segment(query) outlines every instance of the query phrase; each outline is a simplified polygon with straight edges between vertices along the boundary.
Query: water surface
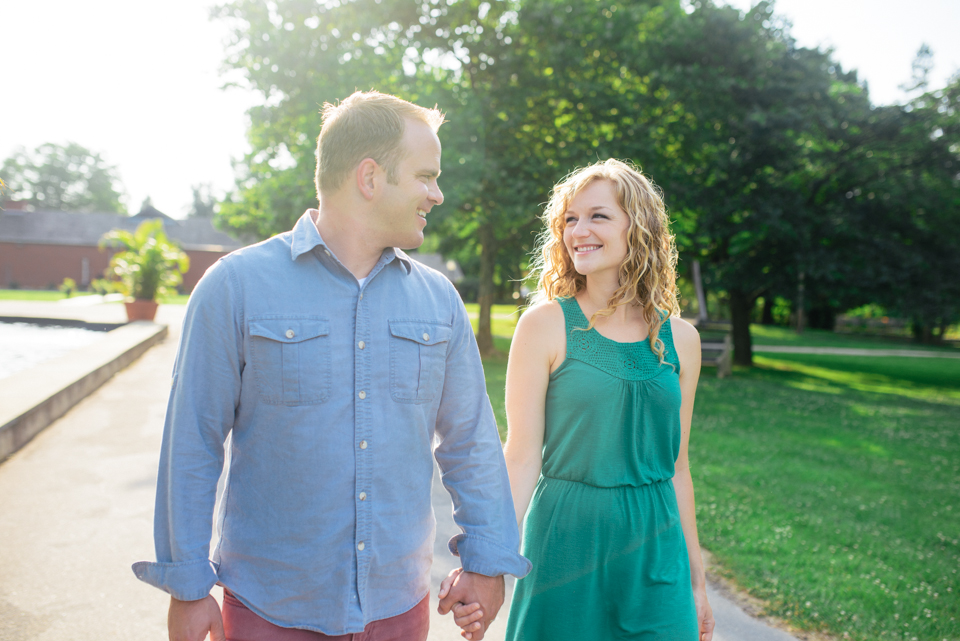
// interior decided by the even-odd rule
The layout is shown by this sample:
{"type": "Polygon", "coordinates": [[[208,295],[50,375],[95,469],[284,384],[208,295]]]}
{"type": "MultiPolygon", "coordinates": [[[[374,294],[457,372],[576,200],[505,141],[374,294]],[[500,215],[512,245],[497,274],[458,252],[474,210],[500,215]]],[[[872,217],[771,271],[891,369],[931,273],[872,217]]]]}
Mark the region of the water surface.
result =
{"type": "Polygon", "coordinates": [[[0,322],[0,379],[7,377],[45,361],[61,356],[72,350],[86,346],[104,338],[107,332],[82,328],[53,325],[41,325],[23,322],[0,322]]]}

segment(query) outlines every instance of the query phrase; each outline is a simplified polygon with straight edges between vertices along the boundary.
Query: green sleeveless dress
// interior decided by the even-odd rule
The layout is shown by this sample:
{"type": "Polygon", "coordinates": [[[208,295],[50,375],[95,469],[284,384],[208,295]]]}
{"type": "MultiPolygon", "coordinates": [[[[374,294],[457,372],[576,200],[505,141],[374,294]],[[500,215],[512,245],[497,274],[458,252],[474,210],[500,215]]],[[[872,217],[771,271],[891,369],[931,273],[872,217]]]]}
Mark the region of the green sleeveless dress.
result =
{"type": "Polygon", "coordinates": [[[617,639],[651,641],[699,641],[688,556],[672,480],[681,439],[679,365],[668,318],[658,334],[665,346],[665,364],[661,364],[647,342],[621,343],[605,338],[595,330],[583,331],[589,324],[575,298],[559,299],[566,320],[566,360],[550,375],[546,397],[543,466],[524,524],[522,552],[532,563],[531,573],[516,582],[507,626],[506,641],[607,641],[617,639]]]}

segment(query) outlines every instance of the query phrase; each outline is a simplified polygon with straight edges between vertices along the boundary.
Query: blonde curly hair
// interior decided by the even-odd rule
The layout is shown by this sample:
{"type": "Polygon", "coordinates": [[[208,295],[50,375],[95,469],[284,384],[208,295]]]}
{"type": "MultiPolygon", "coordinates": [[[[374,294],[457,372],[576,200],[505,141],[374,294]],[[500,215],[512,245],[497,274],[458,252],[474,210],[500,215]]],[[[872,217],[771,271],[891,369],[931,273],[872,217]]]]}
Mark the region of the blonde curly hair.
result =
{"type": "Polygon", "coordinates": [[[577,272],[564,244],[565,214],[573,198],[594,181],[607,180],[614,184],[619,205],[629,218],[629,226],[626,232],[627,253],[619,269],[619,286],[607,303],[607,307],[593,314],[586,330],[591,329],[599,318],[610,316],[619,305],[642,304],[644,318],[649,326],[649,341],[651,348],[663,364],[665,356],[665,346],[658,336],[664,320],[680,314],[676,290],[677,250],[660,190],[647,179],[636,166],[614,159],[608,159],[574,171],[555,186],[542,216],[545,227],[538,239],[532,271],[539,281],[531,303],[535,305],[554,300],[559,297],[573,297],[586,287],[586,277],[577,272]]]}

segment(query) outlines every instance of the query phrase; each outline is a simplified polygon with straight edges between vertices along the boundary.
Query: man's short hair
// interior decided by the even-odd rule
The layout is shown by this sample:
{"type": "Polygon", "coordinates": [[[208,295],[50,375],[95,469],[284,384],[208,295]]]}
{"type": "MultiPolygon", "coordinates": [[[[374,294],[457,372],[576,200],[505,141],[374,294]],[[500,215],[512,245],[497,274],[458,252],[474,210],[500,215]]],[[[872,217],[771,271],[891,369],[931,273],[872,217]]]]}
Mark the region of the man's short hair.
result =
{"type": "Polygon", "coordinates": [[[337,105],[325,103],[322,109],[322,126],[317,145],[317,164],[315,177],[318,199],[323,192],[329,193],[336,190],[361,161],[370,157],[384,168],[390,184],[396,184],[398,167],[404,153],[401,143],[405,127],[405,117],[420,121],[431,127],[435,134],[444,120],[444,116],[437,108],[427,109],[393,96],[374,91],[366,92],[357,91],[337,105]]]}

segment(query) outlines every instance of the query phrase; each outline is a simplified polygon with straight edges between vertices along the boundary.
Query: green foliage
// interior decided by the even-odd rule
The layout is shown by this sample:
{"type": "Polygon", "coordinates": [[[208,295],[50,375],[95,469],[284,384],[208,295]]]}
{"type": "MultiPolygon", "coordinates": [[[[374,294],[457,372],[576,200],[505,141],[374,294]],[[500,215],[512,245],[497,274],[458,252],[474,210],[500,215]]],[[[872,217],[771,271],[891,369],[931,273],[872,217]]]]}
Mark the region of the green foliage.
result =
{"type": "Polygon", "coordinates": [[[189,268],[189,257],[173,242],[169,240],[163,231],[163,220],[155,219],[142,222],[133,233],[123,230],[114,230],[101,237],[100,248],[120,249],[112,257],[107,272],[119,279],[124,294],[136,300],[154,300],[159,296],[173,295],[175,287],[182,283],[182,276],[189,268]]]}
{"type": "Polygon", "coordinates": [[[841,310],[874,302],[913,319],[918,336],[934,339],[959,318],[960,252],[957,169],[960,156],[959,80],[936,92],[923,83],[925,59],[919,59],[914,98],[909,105],[875,108],[854,72],[844,71],[828,52],[798,47],[767,0],[745,13],[707,1],[691,3],[688,13],[678,0],[598,3],[594,0],[417,0],[402,3],[367,0],[340,3],[234,0],[215,12],[235,29],[226,65],[242,72],[264,102],[251,111],[250,153],[239,166],[237,188],[216,214],[221,226],[263,238],[287,230],[315,199],[313,175],[320,105],[344,98],[356,89],[374,88],[425,105],[440,104],[450,120],[442,129],[445,204],[430,215],[431,246],[459,261],[466,275],[479,283],[479,341],[485,353],[492,348],[491,303],[506,297],[527,274],[528,254],[540,225],[537,217],[554,183],[572,169],[609,156],[634,160],[664,189],[681,253],[681,272],[692,259],[700,259],[709,296],[729,304],[740,362],[750,363],[749,321],[759,296],[797,303],[798,284],[805,283],[804,312],[825,325],[841,310]]]}
{"type": "Polygon", "coordinates": [[[7,185],[10,198],[26,201],[34,209],[108,213],[125,213],[125,209],[120,201],[122,188],[114,167],[106,165],[100,154],[91,151],[76,143],[69,143],[64,146],[46,143],[29,152],[21,147],[5,160],[0,170],[7,185]]]}
{"type": "Polygon", "coordinates": [[[77,290],[77,285],[75,280],[66,276],[57,289],[64,295],[65,298],[70,298],[77,290]]]}

